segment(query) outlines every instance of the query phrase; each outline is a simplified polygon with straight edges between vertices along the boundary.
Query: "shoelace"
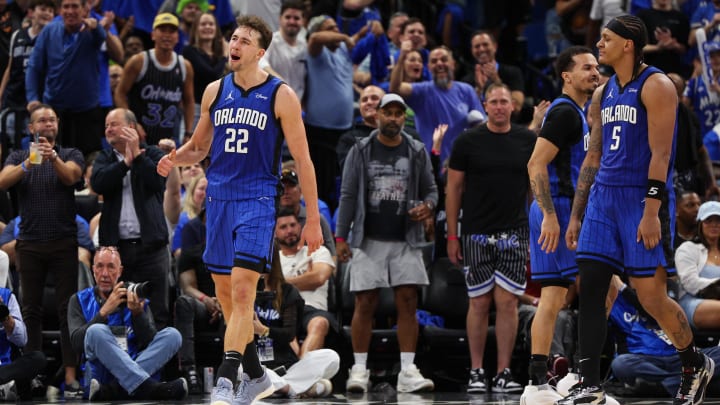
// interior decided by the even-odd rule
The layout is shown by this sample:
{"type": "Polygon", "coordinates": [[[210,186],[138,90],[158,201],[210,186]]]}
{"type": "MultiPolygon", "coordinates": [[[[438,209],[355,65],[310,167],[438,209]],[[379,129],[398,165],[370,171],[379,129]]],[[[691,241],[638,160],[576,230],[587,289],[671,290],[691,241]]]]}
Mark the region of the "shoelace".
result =
{"type": "Polygon", "coordinates": [[[681,377],[681,382],[680,386],[679,395],[682,395],[684,397],[690,394],[692,387],[693,381],[694,383],[696,373],[695,373],[694,369],[690,368],[684,368],[681,377]]]}
{"type": "Polygon", "coordinates": [[[217,396],[223,397],[227,395],[232,397],[233,391],[232,387],[228,387],[219,385],[216,385],[215,389],[218,390],[215,392],[219,395],[217,396]]]}

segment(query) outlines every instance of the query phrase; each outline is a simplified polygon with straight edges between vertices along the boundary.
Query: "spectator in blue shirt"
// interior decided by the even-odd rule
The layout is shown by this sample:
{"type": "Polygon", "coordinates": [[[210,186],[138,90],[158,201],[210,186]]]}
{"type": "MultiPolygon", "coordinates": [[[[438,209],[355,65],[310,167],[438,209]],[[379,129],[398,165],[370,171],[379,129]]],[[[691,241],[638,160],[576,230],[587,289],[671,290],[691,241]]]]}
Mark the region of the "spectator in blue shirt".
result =
{"type": "Polygon", "coordinates": [[[100,149],[104,123],[103,113],[99,106],[99,71],[97,67],[98,54],[107,37],[104,27],[94,18],[89,16],[89,10],[86,0],[60,0],[60,14],[63,20],[51,23],[42,30],[36,41],[35,47],[30,57],[26,74],[26,93],[29,112],[44,102],[58,112],[60,141],[65,147],[76,147],[86,154],[100,149]]]}

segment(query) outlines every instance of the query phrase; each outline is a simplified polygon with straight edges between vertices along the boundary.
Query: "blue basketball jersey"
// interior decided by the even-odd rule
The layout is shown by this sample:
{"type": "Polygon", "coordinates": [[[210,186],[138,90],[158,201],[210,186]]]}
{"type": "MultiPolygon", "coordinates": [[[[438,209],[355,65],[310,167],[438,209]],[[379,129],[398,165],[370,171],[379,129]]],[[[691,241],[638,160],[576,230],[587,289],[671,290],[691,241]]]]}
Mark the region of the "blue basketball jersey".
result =
{"type": "Polygon", "coordinates": [[[701,76],[690,78],[685,89],[683,95],[691,100],[693,110],[700,122],[700,131],[702,136],[712,130],[716,124],[720,123],[720,97],[711,98],[710,91],[704,82],[701,76]]]}
{"type": "Polygon", "coordinates": [[[251,198],[269,197],[274,198],[278,195],[280,185],[279,176],[281,147],[284,136],[279,122],[274,113],[275,98],[279,87],[283,82],[274,76],[269,76],[265,82],[255,87],[245,90],[235,84],[231,73],[222,78],[217,97],[211,106],[210,111],[214,132],[210,154],[210,164],[207,171],[207,197],[222,200],[239,200],[251,198]]]}
{"type": "MultiPolygon", "coordinates": [[[[617,76],[613,75],[607,83],[602,95],[601,106],[602,132],[602,155],[600,167],[595,182],[609,186],[620,186],[647,187],[648,171],[651,155],[648,139],[648,129],[647,112],[641,100],[641,92],[644,83],[649,76],[656,73],[665,74],[658,69],[651,66],[645,69],[634,79],[623,88],[619,86],[617,76]]],[[[672,152],[665,183],[672,187],[672,172],[676,139],[677,119],[673,139],[672,152]]]]}
{"type": "Polygon", "coordinates": [[[567,142],[563,145],[557,145],[559,150],[556,156],[547,168],[548,172],[551,196],[555,197],[560,196],[573,197],[579,174],[579,171],[587,151],[589,136],[589,128],[584,111],[571,99],[565,95],[561,95],[552,102],[547,111],[545,117],[558,105],[563,104],[571,105],[577,112],[581,120],[582,126],[582,134],[566,134],[567,142]]]}

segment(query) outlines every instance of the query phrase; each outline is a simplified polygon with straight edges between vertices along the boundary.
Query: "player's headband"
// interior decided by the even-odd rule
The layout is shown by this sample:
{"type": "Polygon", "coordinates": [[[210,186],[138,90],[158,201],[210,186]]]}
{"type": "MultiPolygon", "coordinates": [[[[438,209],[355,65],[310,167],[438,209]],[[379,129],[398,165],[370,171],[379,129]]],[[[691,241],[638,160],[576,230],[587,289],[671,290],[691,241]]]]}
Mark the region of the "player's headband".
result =
{"type": "Polygon", "coordinates": [[[641,33],[634,33],[616,18],[612,18],[604,27],[613,32],[623,38],[628,40],[632,40],[636,48],[642,49],[646,44],[646,40],[641,33]]]}

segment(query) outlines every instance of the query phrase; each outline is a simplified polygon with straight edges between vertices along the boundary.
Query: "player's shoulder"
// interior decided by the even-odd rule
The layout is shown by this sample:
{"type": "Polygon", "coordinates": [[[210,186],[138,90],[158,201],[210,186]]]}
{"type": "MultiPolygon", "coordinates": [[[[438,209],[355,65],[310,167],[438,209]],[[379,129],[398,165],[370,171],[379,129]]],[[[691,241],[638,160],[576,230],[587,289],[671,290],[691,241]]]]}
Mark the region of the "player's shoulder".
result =
{"type": "Polygon", "coordinates": [[[643,101],[650,101],[665,102],[674,97],[677,97],[677,91],[675,85],[669,77],[661,71],[651,71],[643,84],[642,95],[643,101]]]}

